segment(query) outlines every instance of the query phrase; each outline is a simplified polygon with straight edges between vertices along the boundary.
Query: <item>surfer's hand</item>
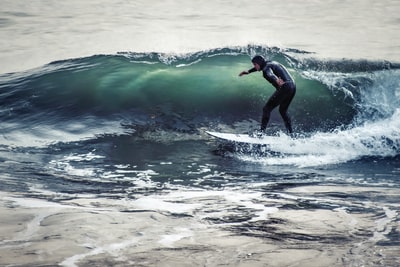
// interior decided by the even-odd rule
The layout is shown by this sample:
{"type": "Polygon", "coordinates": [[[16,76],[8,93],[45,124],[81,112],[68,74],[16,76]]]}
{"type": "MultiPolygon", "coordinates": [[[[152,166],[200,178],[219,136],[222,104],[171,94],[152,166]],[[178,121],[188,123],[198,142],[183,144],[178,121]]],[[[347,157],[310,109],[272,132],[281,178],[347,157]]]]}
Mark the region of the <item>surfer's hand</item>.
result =
{"type": "Polygon", "coordinates": [[[243,71],[238,75],[241,76],[246,75],[250,73],[247,71],[243,71]]]}
{"type": "Polygon", "coordinates": [[[278,78],[276,82],[277,82],[278,86],[281,87],[285,82],[280,78],[278,78]]]}

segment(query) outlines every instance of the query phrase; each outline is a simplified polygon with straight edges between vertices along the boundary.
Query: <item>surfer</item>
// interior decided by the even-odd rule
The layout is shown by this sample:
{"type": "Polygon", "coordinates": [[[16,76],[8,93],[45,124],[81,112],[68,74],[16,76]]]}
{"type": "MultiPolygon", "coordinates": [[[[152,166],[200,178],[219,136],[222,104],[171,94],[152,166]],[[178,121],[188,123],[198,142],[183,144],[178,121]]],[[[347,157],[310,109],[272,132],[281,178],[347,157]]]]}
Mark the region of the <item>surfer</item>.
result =
{"type": "Polygon", "coordinates": [[[266,61],[261,55],[256,55],[251,60],[254,67],[247,71],[243,71],[238,75],[241,76],[246,75],[258,71],[262,71],[263,77],[277,89],[268,100],[263,109],[261,124],[261,133],[264,133],[270,118],[271,111],[278,106],[280,114],[284,121],[286,129],[291,135],[292,131],[292,127],[291,120],[287,112],[290,104],[296,93],[296,86],[294,80],[283,65],[274,61],[266,61]]]}

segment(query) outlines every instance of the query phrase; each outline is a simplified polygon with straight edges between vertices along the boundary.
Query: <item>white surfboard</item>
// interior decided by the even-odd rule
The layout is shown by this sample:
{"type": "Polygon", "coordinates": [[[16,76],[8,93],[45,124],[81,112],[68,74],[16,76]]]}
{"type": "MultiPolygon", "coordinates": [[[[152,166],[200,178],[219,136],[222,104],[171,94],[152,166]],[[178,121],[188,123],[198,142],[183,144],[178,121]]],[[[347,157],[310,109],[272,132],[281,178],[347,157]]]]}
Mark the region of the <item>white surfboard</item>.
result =
{"type": "Polygon", "coordinates": [[[278,141],[279,137],[275,136],[268,136],[264,135],[259,137],[253,137],[247,134],[224,133],[208,131],[206,131],[206,133],[212,136],[220,139],[229,141],[233,142],[242,143],[252,144],[267,145],[278,141]]]}

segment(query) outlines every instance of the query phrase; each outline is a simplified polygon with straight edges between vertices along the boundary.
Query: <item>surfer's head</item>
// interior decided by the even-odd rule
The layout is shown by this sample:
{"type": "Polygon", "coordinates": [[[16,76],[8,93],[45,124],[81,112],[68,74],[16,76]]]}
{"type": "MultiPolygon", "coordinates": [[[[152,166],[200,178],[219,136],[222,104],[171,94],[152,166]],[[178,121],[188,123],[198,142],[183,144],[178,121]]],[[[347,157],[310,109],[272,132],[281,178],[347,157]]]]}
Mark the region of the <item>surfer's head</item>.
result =
{"type": "Polygon", "coordinates": [[[257,55],[253,57],[252,60],[251,60],[256,70],[259,71],[263,69],[265,67],[266,63],[265,59],[261,56],[259,55],[257,55]]]}

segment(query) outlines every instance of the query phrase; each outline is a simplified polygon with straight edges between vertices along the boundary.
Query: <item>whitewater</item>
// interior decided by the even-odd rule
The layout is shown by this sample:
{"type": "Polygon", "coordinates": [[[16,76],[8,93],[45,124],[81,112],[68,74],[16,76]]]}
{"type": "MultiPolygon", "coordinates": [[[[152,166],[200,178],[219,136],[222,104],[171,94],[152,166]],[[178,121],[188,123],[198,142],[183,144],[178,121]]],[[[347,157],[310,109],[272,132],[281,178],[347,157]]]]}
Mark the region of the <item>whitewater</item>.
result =
{"type": "Polygon", "coordinates": [[[0,266],[360,266],[398,266],[400,207],[400,39],[398,28],[399,1],[250,1],[152,1],[41,1],[3,0],[0,15],[0,211],[0,266]],[[258,128],[263,105],[275,89],[258,73],[239,78],[238,73],[251,67],[250,59],[257,54],[284,64],[296,81],[297,93],[289,110],[296,135],[288,137],[278,111],[273,111],[267,133],[277,137],[271,145],[254,145],[224,142],[207,135],[206,131],[245,133],[258,128]]]}

